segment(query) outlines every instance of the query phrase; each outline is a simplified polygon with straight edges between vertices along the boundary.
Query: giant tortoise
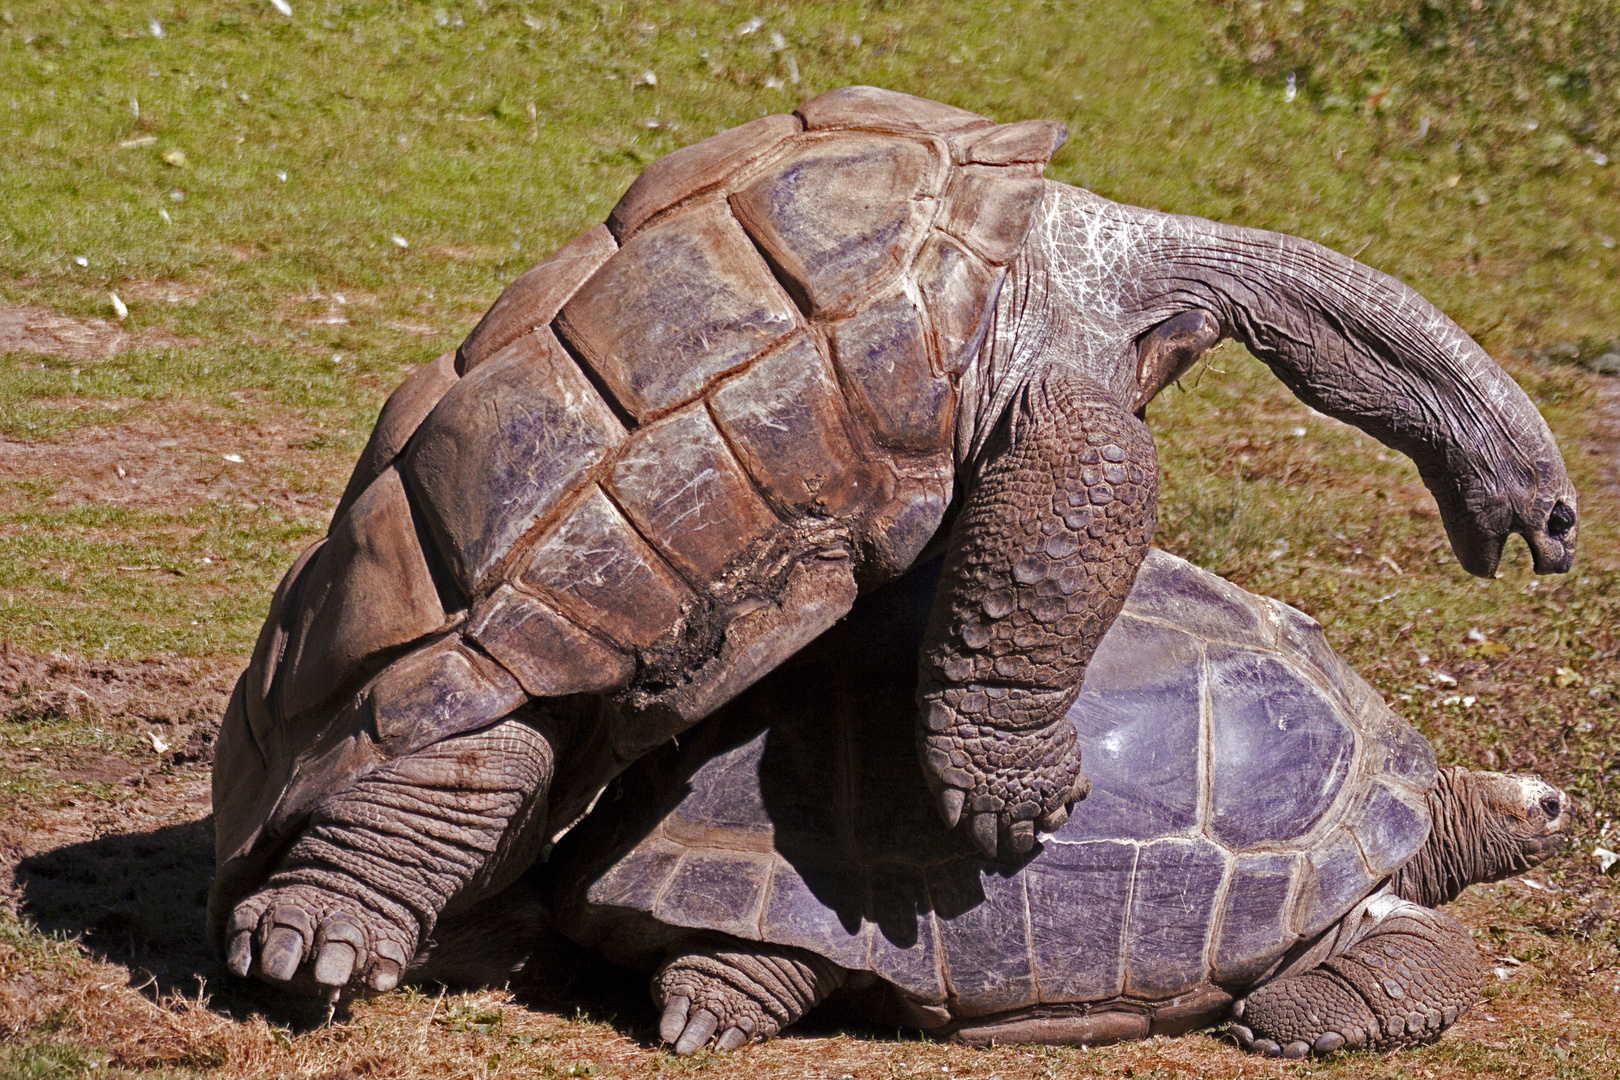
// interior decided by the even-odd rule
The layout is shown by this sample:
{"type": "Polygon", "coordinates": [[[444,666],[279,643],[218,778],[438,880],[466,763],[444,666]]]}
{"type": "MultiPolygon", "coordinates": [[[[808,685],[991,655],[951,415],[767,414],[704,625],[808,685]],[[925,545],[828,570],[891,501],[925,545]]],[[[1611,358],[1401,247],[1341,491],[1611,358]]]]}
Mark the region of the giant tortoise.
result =
{"type": "Polygon", "coordinates": [[[392,987],[444,912],[500,891],[630,763],[728,701],[847,613],[859,591],[903,575],[933,546],[948,560],[916,679],[918,749],[940,814],[986,851],[1030,849],[1037,828],[1056,830],[1085,785],[1067,712],[1092,651],[1121,605],[1155,527],[1156,459],[1140,412],[1152,396],[1224,335],[1241,340],[1311,406],[1354,424],[1416,460],[1463,566],[1489,575],[1510,531],[1524,535],[1542,572],[1569,567],[1577,531],[1576,499],[1551,432],[1518,386],[1455,324],[1400,282],[1306,240],[1124,206],[1040,176],[1066,131],[1056,122],[995,123],[960,109],[871,88],[851,86],[694,144],[649,166],[607,218],[514,281],[460,347],[414,374],[388,400],[325,536],[284,577],[224,720],[214,772],[217,862],[209,932],[232,970],[312,992],[392,987]]]}
{"type": "Polygon", "coordinates": [[[1068,718],[1087,757],[1093,789],[1062,828],[1041,836],[1033,854],[992,859],[946,842],[934,825],[930,793],[909,759],[910,668],[932,597],[920,573],[861,599],[850,619],[670,748],[642,759],[613,790],[623,793],[563,840],[548,867],[559,883],[558,928],[620,963],[652,971],[666,1039],[688,1054],[714,1036],[724,1050],[777,1032],[836,990],[860,991],[852,1006],[875,1018],[973,1041],[1096,1043],[1191,1030],[1233,1015],[1232,1032],[1251,1049],[1294,1056],[1349,1047],[1387,1049],[1435,1038],[1475,1001],[1481,982],[1475,947],[1463,926],[1434,909],[1470,884],[1520,873],[1552,854],[1569,822],[1569,798],[1538,778],[1437,767],[1432,747],[1340,660],[1313,620],[1155,549],[1144,562],[1123,610],[1098,647],[1068,718]]]}

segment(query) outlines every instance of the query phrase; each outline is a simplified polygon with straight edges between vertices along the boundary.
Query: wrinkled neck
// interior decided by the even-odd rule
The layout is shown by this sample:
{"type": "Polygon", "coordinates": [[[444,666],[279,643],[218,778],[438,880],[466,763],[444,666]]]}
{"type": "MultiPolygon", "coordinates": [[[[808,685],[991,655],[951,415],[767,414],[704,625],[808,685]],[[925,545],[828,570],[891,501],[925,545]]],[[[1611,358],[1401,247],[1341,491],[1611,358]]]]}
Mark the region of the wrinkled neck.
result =
{"type": "Polygon", "coordinates": [[[1481,775],[1460,767],[1440,769],[1436,785],[1427,795],[1431,818],[1431,833],[1421,850],[1395,874],[1394,887],[1399,896],[1430,907],[1452,901],[1470,885],[1501,880],[1524,872],[1535,865],[1498,811],[1493,813],[1481,775]]]}

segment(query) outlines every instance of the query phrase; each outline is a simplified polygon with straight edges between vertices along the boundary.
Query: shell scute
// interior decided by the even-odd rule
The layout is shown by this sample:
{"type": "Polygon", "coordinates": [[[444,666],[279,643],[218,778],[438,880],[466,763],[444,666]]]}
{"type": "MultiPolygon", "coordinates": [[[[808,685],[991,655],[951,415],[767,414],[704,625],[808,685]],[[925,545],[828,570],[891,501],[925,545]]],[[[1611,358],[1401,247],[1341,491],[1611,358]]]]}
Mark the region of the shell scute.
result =
{"type": "Polygon", "coordinates": [[[807,142],[730,197],[733,211],[776,268],[807,314],[822,319],[854,312],[868,296],[886,293],[925,239],[947,164],[940,146],[885,136],[853,134],[807,142]]]}
{"type": "Polygon", "coordinates": [[[945,996],[931,907],[923,872],[916,864],[885,862],[873,866],[870,873],[871,891],[871,922],[876,926],[870,937],[869,969],[913,995],[928,1001],[941,1001],[945,996]]]}
{"type": "Polygon", "coordinates": [[[1207,947],[1215,912],[1215,898],[1226,873],[1230,856],[1205,838],[1171,838],[1144,845],[1137,860],[1126,940],[1127,988],[1131,994],[1151,999],[1172,996],[1203,980],[1207,971],[1207,947]]]}
{"type": "Polygon", "coordinates": [[[551,323],[561,308],[619,247],[605,225],[597,225],[567,243],[514,280],[503,291],[457,351],[457,368],[465,374],[519,338],[551,323]]]}
{"type": "Polygon", "coordinates": [[[1124,992],[1124,942],[1129,892],[1139,846],[1114,839],[1082,843],[1046,842],[1040,858],[1025,870],[1031,917],[1031,947],[1044,1001],[1100,1000],[1124,992]]]}
{"type": "Polygon", "coordinates": [[[1421,847],[1427,838],[1431,822],[1427,807],[1409,795],[1403,796],[1382,780],[1374,782],[1358,806],[1347,818],[1347,826],[1355,836],[1374,876],[1380,877],[1393,872],[1406,862],[1412,852],[1421,847]]]}
{"type": "Polygon", "coordinates": [[[547,517],[567,494],[581,486],[592,467],[608,458],[627,438],[626,432],[580,370],[547,329],[524,337],[482,364],[447,393],[414,437],[403,470],[443,557],[464,593],[474,596],[489,573],[531,528],[547,517]]]}
{"type": "Polygon", "coordinates": [[[1004,168],[969,165],[956,171],[946,195],[946,209],[939,226],[960,240],[992,266],[1006,266],[1016,254],[1025,239],[1031,219],[1038,210],[1045,193],[1045,180],[1009,175],[1004,168]]]}
{"type": "Polygon", "coordinates": [[[379,750],[387,757],[398,757],[453,735],[496,723],[528,700],[517,680],[498,665],[463,645],[456,635],[421,648],[390,665],[366,690],[366,706],[379,750]]]}
{"type": "Polygon", "coordinates": [[[615,462],[608,482],[613,494],[643,535],[695,582],[715,581],[727,564],[780,525],[726,444],[704,404],[699,401],[637,432],[615,462]]]}
{"type": "Polygon", "coordinates": [[[581,693],[601,693],[624,687],[633,673],[634,665],[628,655],[609,647],[548,606],[508,585],[503,585],[473,611],[464,634],[517,678],[527,693],[537,699],[581,693]]]}
{"type": "Polygon", "coordinates": [[[1004,268],[989,267],[943,233],[936,233],[923,248],[913,270],[919,293],[931,315],[931,330],[938,369],[946,375],[959,375],[976,355],[988,330],[991,314],[1005,276],[1004,268]]]}
{"type": "Polygon", "coordinates": [[[1210,959],[1214,978],[1222,982],[1240,983],[1260,977],[1296,940],[1290,916],[1293,881],[1303,860],[1299,855],[1261,852],[1238,855],[1217,922],[1216,941],[1210,959]]]}
{"type": "Polygon", "coordinates": [[[396,458],[420,425],[443,396],[459,380],[456,364],[456,352],[451,350],[419,368],[393,391],[383,406],[376,424],[358,461],[332,518],[334,528],[355,501],[396,458]]]}
{"type": "Polygon", "coordinates": [[[887,448],[916,453],[931,453],[949,444],[952,432],[954,392],[948,380],[933,373],[923,314],[908,296],[900,294],[872,304],[854,316],[836,323],[831,333],[834,356],[851,400],[878,442],[887,448]]]}
{"type": "Polygon", "coordinates": [[[964,859],[957,862],[928,868],[927,881],[936,914],[939,941],[949,990],[958,1000],[960,1013],[982,1015],[1027,1006],[1036,1000],[1028,941],[1027,908],[1023,874],[1008,876],[994,866],[982,867],[978,860],[964,859]]]}
{"type": "Polygon", "coordinates": [[[717,422],[747,470],[778,513],[797,518],[813,513],[841,516],[855,512],[865,502],[873,484],[868,463],[855,449],[848,434],[846,405],[831,372],[811,336],[802,333],[716,388],[708,402],[717,422]]]}
{"type": "Polygon", "coordinates": [[[627,240],[647,221],[668,208],[719,185],[801,132],[802,124],[794,115],[770,114],[730,129],[662,157],[643,170],[609,214],[606,227],[621,243],[627,240]]]}
{"type": "Polygon", "coordinates": [[[300,593],[296,626],[286,655],[280,693],[281,711],[290,721],[335,699],[344,689],[358,683],[373,657],[425,636],[442,626],[446,618],[427,562],[419,546],[408,496],[397,469],[390,466],[364,491],[333,528],[300,593]]]}
{"type": "Polygon", "coordinates": [[[720,375],[742,367],[795,329],[798,312],[722,201],[710,199],[669,217],[634,235],[562,309],[556,321],[558,332],[583,357],[623,410],[643,421],[695,398],[720,375]]]}
{"type": "Polygon", "coordinates": [[[1366,865],[1360,846],[1348,829],[1338,828],[1305,853],[1305,863],[1294,913],[1293,929],[1300,938],[1312,937],[1339,919],[1354,905],[1369,894],[1379,879],[1366,865]]]}
{"type": "Polygon", "coordinates": [[[1350,774],[1356,743],[1341,701],[1335,700],[1305,672],[1268,653],[1220,643],[1208,646],[1208,691],[1212,720],[1210,833],[1233,850],[1293,842],[1307,835],[1333,806],[1350,774]]]}
{"type": "Polygon", "coordinates": [[[768,854],[694,850],[688,850],[670,876],[669,884],[652,910],[654,917],[672,924],[730,934],[747,939],[758,939],[760,913],[766,898],[774,857],[768,854]]]}
{"type": "Polygon", "coordinates": [[[1212,574],[1187,572],[1187,564],[1171,557],[1157,557],[1151,553],[1141,566],[1129,600],[1133,613],[1140,617],[1158,619],[1209,640],[1242,641],[1272,644],[1271,624],[1262,615],[1256,597],[1212,574]]]}
{"type": "Polygon", "coordinates": [[[592,882],[585,896],[587,905],[608,909],[623,909],[640,912],[651,911],[659,896],[667,887],[685,851],[683,847],[658,837],[652,837],[631,850],[606,873],[592,882]]]}
{"type": "Polygon", "coordinates": [[[529,562],[520,572],[519,582],[554,599],[559,609],[578,625],[593,627],[628,649],[645,648],[676,624],[685,608],[697,602],[691,591],[639,534],[602,490],[594,484],[587,493],[534,549],[529,562]]]}
{"type": "Polygon", "coordinates": [[[999,166],[1022,164],[1045,165],[1068,138],[1068,129],[1062,122],[1050,120],[1026,120],[996,126],[987,130],[973,130],[953,136],[951,140],[954,160],[959,164],[979,164],[999,166]]]}
{"type": "Polygon", "coordinates": [[[830,90],[803,104],[796,112],[808,131],[852,129],[910,133],[940,133],[967,131],[995,127],[993,121],[973,112],[911,95],[869,86],[857,85],[830,90]]]}
{"type": "Polygon", "coordinates": [[[1064,840],[1147,839],[1194,831],[1199,823],[1200,790],[1199,769],[1201,736],[1200,641],[1178,630],[1122,614],[1108,631],[1108,648],[1099,649],[1088,668],[1083,688],[1069,714],[1085,747],[1085,769],[1094,787],[1059,834],[1064,840]]]}
{"type": "Polygon", "coordinates": [[[865,881],[847,861],[833,865],[778,858],[761,920],[762,939],[811,950],[851,970],[866,970],[870,953],[870,940],[876,931],[872,923],[860,917],[865,903],[865,881]]]}

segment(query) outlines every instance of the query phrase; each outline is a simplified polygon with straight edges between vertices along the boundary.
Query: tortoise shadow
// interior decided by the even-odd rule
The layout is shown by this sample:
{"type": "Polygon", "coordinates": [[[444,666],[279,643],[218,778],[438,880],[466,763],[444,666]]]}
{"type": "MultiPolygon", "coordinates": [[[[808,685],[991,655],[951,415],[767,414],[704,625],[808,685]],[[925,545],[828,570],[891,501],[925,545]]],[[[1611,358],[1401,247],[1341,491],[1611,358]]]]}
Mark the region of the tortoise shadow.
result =
{"type": "Polygon", "coordinates": [[[298,1031],[320,1025],[328,1016],[324,1004],[292,998],[270,987],[232,977],[208,944],[206,932],[207,894],[214,870],[214,822],[212,816],[141,832],[115,833],[29,855],[18,863],[14,873],[20,914],[44,932],[77,940],[93,959],[127,967],[130,984],[154,1002],[173,996],[206,997],[206,1007],[221,1016],[243,1018],[255,1014],[298,1031]]]}

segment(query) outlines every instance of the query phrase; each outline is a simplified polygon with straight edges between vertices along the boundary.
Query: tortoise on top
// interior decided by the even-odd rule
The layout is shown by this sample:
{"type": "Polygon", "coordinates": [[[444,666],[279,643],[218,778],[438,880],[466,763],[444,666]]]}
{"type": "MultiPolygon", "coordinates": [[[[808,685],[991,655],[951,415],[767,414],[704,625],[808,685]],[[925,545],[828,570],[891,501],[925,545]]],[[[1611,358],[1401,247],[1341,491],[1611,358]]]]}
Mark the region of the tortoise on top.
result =
{"type": "Polygon", "coordinates": [[[1395,280],[1304,240],[1122,206],[1039,176],[1065,129],[1052,121],[1008,124],[905,95],[853,86],[694,144],[648,167],[609,216],[509,286],[461,347],[411,376],[387,402],[325,538],[301,555],[280,586],[224,722],[215,770],[218,872],[210,900],[210,933],[234,970],[305,988],[391,987],[443,913],[499,891],[630,762],[730,699],[849,611],[859,589],[903,575],[932,543],[947,547],[947,569],[920,661],[918,747],[941,813],[986,849],[1027,849],[1086,788],[1066,712],[1092,650],[1121,605],[1154,529],[1156,460],[1140,409],[1222,334],[1238,337],[1309,403],[1415,457],[1466,568],[1489,574],[1510,531],[1523,534],[1543,571],[1568,568],[1575,538],[1575,497],[1548,429],[1519,388],[1451,321],[1395,280]]]}
{"type": "MultiPolygon", "coordinates": [[[[923,780],[909,768],[910,740],[893,718],[910,710],[910,670],[933,592],[922,570],[860,599],[849,618],[683,739],[645,758],[622,777],[611,800],[559,844],[544,871],[557,882],[556,926],[620,963],[651,973],[665,1038],[686,1054],[715,1037],[723,1050],[776,1033],[834,991],[865,1017],[971,1041],[1099,1043],[1202,1028],[1236,1012],[1233,1034],[1252,1050],[1294,1056],[1349,1047],[1387,1049],[1436,1038],[1475,1002],[1482,979],[1469,931],[1435,908],[1472,883],[1521,873],[1554,853],[1571,823],[1569,798],[1537,777],[1437,767],[1433,749],[1330,649],[1317,623],[1156,549],[1145,560],[1125,606],[1097,649],[1068,718],[1088,756],[1093,792],[1029,857],[991,860],[941,841],[923,780]]],[[[498,943],[467,940],[464,950],[494,957],[498,943]]]]}

